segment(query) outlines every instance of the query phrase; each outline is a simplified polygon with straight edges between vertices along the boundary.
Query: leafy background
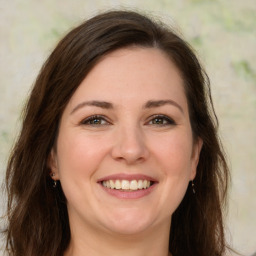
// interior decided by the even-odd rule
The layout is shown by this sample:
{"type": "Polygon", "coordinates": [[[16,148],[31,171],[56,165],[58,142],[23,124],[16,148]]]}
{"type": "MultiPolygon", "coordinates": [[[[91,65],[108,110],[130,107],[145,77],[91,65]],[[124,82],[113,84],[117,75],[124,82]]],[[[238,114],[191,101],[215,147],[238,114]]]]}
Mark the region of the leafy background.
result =
{"type": "MultiPolygon", "coordinates": [[[[55,0],[0,0],[0,180],[4,178],[5,168],[8,154],[20,127],[20,113],[29,91],[42,64],[61,37],[69,30],[84,20],[103,10],[122,7],[142,11],[147,14],[156,16],[175,27],[192,45],[196,50],[211,79],[213,99],[220,122],[220,133],[225,146],[232,171],[232,183],[227,220],[227,232],[231,245],[244,255],[252,255],[256,250],[256,134],[256,26],[256,0],[130,0],[125,1],[119,0],[65,0],[61,1],[55,0]]],[[[1,195],[0,204],[0,213],[3,214],[5,198],[1,195]]]]}

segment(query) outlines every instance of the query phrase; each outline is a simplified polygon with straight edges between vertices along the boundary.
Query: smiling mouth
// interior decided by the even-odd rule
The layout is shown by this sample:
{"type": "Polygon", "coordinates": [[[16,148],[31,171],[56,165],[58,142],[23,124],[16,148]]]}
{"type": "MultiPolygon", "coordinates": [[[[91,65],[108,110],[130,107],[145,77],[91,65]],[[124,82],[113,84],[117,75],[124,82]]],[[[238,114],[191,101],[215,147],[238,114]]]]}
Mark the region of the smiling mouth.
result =
{"type": "Polygon", "coordinates": [[[145,180],[108,180],[105,180],[101,181],[102,186],[110,189],[128,192],[131,191],[135,191],[140,190],[147,189],[153,185],[154,183],[153,181],[145,180]]]}

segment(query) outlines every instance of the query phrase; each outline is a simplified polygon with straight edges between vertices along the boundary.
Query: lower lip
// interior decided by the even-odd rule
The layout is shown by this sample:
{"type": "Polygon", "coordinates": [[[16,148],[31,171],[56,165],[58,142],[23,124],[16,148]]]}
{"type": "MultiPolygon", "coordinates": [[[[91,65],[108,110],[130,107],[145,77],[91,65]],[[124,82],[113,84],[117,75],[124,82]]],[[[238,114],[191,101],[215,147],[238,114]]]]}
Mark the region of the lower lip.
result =
{"type": "Polygon", "coordinates": [[[120,199],[138,199],[148,195],[153,191],[156,185],[156,183],[154,183],[154,184],[149,187],[150,188],[144,189],[133,191],[124,191],[120,190],[112,189],[105,187],[101,184],[100,184],[101,186],[104,190],[105,191],[112,196],[116,197],[120,199]]]}

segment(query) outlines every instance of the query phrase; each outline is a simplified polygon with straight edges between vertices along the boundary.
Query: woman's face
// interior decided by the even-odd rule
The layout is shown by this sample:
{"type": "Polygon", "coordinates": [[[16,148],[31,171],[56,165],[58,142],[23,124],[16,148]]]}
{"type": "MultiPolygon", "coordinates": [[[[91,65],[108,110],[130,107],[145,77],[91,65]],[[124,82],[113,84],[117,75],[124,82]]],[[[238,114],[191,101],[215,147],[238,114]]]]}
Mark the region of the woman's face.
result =
{"type": "Polygon", "coordinates": [[[162,51],[152,48],[128,48],[118,50],[106,56],[93,68],[80,85],[68,103],[61,118],[56,150],[52,150],[51,157],[49,163],[52,170],[55,174],[54,179],[59,179],[67,200],[67,204],[71,229],[83,228],[122,234],[133,234],[145,231],[154,231],[159,228],[165,227],[169,230],[172,214],[180,203],[186,191],[189,181],[195,177],[197,164],[201,147],[201,141],[193,142],[191,127],[189,119],[188,106],[181,77],[176,67],[162,51]]]}

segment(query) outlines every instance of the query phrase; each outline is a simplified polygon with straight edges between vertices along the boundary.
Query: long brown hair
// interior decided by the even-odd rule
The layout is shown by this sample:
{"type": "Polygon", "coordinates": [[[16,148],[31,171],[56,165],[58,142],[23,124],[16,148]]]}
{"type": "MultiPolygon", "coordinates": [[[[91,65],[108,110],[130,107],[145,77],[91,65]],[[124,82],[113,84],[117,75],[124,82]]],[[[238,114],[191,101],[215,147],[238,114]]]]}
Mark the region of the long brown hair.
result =
{"type": "Polygon", "coordinates": [[[179,69],[184,81],[184,86],[189,107],[191,125],[195,139],[199,137],[203,139],[203,144],[195,180],[196,195],[189,186],[182,202],[173,215],[170,233],[170,252],[175,256],[217,256],[224,255],[226,244],[224,234],[222,210],[226,198],[229,173],[221,145],[217,133],[218,122],[213,108],[208,77],[202,68],[197,58],[187,43],[168,27],[163,24],[138,13],[129,11],[111,11],[103,13],[92,18],[75,28],[62,39],[44,64],[34,86],[23,113],[23,125],[18,139],[14,147],[8,163],[6,177],[6,187],[8,194],[8,226],[6,230],[7,239],[6,248],[11,256],[59,256],[63,254],[70,242],[70,230],[65,197],[60,186],[54,190],[47,165],[47,160],[57,137],[58,125],[63,111],[69,100],[84,78],[103,56],[117,49],[128,46],[153,47],[160,49],[167,54],[179,69]]]}

